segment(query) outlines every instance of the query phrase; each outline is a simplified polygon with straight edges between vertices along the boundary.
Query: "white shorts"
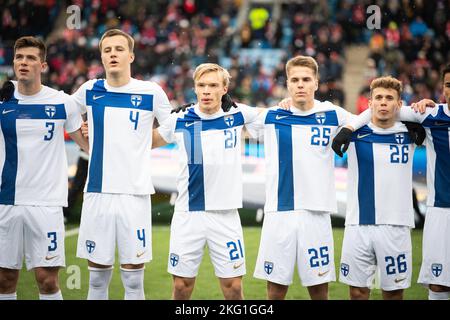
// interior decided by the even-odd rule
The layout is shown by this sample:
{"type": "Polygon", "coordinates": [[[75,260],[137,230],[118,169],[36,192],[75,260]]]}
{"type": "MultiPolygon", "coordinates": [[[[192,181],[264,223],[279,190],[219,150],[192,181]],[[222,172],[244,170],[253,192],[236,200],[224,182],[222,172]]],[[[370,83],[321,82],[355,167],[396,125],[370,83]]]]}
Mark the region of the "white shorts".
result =
{"type": "Polygon", "coordinates": [[[380,280],[379,287],[385,291],[390,291],[408,288],[411,284],[412,266],[412,258],[411,235],[410,227],[405,226],[383,225],[347,225],[345,228],[341,260],[339,281],[354,287],[371,288],[378,286],[377,281],[377,271],[379,271],[380,280]]]}
{"type": "Polygon", "coordinates": [[[425,285],[432,284],[450,287],[450,208],[439,208],[429,207],[426,214],[423,235],[422,263],[418,280],[418,283],[425,285]]]}
{"type": "Polygon", "coordinates": [[[0,267],[10,269],[14,269],[18,270],[22,269],[24,254],[26,265],[28,270],[38,267],[65,267],[65,250],[64,243],[65,237],[63,211],[61,207],[24,206],[0,205],[0,267]]]}
{"type": "Polygon", "coordinates": [[[205,245],[207,245],[209,250],[211,261],[214,267],[216,276],[220,278],[229,278],[242,276],[246,273],[244,240],[241,223],[238,210],[229,210],[225,211],[213,211],[174,212],[171,224],[169,257],[168,264],[168,272],[174,275],[182,277],[193,278],[197,276],[199,267],[203,256],[205,245]]]}
{"type": "Polygon", "coordinates": [[[87,259],[92,262],[103,265],[114,265],[115,257],[116,240],[119,254],[119,262],[122,264],[141,264],[152,260],[151,206],[150,195],[105,194],[99,193],[85,193],[84,196],[77,250],[77,257],[87,259]]]}
{"type": "Polygon", "coordinates": [[[297,263],[298,272],[302,285],[308,287],[336,280],[334,258],[334,246],[330,215],[324,212],[305,210],[274,212],[265,213],[262,230],[259,251],[255,268],[254,277],[283,285],[290,285],[293,280],[295,265],[297,263]]]}

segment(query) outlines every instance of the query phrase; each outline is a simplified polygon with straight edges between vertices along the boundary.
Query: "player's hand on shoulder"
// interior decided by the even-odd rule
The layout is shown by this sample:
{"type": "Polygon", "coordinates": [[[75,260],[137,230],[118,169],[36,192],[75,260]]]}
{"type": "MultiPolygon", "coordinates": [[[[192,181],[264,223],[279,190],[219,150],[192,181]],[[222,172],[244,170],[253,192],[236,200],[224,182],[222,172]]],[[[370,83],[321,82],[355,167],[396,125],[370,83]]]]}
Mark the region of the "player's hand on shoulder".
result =
{"type": "Polygon", "coordinates": [[[343,127],[335,137],[333,140],[332,144],[332,148],[333,150],[338,156],[343,157],[343,155],[347,150],[351,140],[351,138],[353,131],[347,127],[343,127]]]}
{"type": "Polygon", "coordinates": [[[81,132],[84,138],[85,137],[87,139],[89,138],[88,133],[88,123],[87,121],[83,121],[81,127],[81,132]]]}
{"type": "Polygon", "coordinates": [[[278,104],[279,107],[285,110],[290,110],[290,108],[292,105],[292,98],[288,97],[290,98],[286,98],[280,101],[278,104]]]}
{"type": "Polygon", "coordinates": [[[424,128],[418,123],[406,121],[402,121],[403,124],[407,127],[409,136],[415,144],[419,146],[422,145],[426,137],[426,132],[424,128]]]}
{"type": "Polygon", "coordinates": [[[227,112],[233,107],[237,108],[237,107],[236,103],[232,100],[231,96],[227,93],[223,95],[221,101],[222,110],[225,112],[227,112]]]}
{"type": "Polygon", "coordinates": [[[411,104],[411,108],[414,109],[415,112],[418,112],[422,114],[425,113],[427,107],[432,108],[436,105],[434,101],[429,99],[423,99],[418,102],[414,103],[411,104]]]}
{"type": "Polygon", "coordinates": [[[185,104],[181,106],[176,107],[171,110],[171,113],[179,113],[180,111],[183,112],[188,108],[192,106],[193,105],[195,104],[193,103],[189,103],[185,104]]]}
{"type": "Polygon", "coordinates": [[[14,89],[14,85],[12,81],[5,81],[3,84],[2,88],[0,90],[0,101],[2,102],[6,102],[10,100],[13,96],[15,88],[14,89]]]}

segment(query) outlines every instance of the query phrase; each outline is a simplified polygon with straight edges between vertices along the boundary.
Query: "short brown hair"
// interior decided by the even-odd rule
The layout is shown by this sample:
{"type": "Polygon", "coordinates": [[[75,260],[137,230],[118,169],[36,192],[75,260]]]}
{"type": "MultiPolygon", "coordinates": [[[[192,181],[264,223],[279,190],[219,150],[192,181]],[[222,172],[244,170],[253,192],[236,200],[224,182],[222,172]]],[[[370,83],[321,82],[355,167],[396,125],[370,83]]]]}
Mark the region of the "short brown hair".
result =
{"type": "Polygon", "coordinates": [[[128,45],[130,52],[133,52],[134,48],[134,40],[130,35],[126,33],[121,30],[117,29],[111,29],[107,31],[102,35],[102,36],[99,43],[99,48],[101,52],[102,48],[102,43],[105,38],[119,35],[124,37],[127,39],[128,45]]]}
{"type": "Polygon", "coordinates": [[[289,70],[293,67],[297,66],[301,66],[309,68],[313,71],[316,78],[318,78],[318,65],[315,59],[309,56],[300,56],[302,55],[291,58],[286,64],[286,75],[288,75],[289,70]]]}
{"type": "Polygon", "coordinates": [[[193,74],[194,83],[198,78],[199,78],[206,73],[211,72],[219,72],[219,73],[222,77],[223,81],[223,85],[227,87],[228,86],[230,82],[231,76],[228,71],[224,68],[217,64],[211,63],[203,63],[205,64],[200,64],[195,70],[193,74]]]}
{"type": "Polygon", "coordinates": [[[380,77],[373,80],[370,85],[370,95],[372,95],[373,89],[378,88],[393,89],[397,91],[399,100],[401,98],[402,90],[402,83],[397,79],[391,76],[383,76],[385,77],[380,77]]]}
{"type": "Polygon", "coordinates": [[[14,56],[15,54],[17,49],[30,47],[34,47],[39,49],[39,57],[43,63],[46,59],[46,55],[47,51],[46,46],[43,41],[39,38],[38,38],[31,36],[24,36],[18,39],[17,39],[14,45],[14,56]]]}

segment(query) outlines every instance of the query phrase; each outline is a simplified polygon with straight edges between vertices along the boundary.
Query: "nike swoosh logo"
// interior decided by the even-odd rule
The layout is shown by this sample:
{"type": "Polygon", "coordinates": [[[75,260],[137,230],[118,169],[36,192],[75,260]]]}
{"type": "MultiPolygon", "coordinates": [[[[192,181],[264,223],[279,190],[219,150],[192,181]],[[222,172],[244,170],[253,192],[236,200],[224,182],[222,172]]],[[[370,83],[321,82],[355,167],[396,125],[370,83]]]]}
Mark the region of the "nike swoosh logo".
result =
{"type": "Polygon", "coordinates": [[[14,109],[10,110],[4,110],[3,109],[2,114],[7,114],[16,110],[14,109]]]}
{"type": "Polygon", "coordinates": [[[366,134],[358,134],[357,137],[359,139],[363,138],[372,134],[370,133],[366,134]]]}
{"type": "Polygon", "coordinates": [[[189,127],[195,124],[195,122],[191,122],[193,123],[187,123],[186,122],[185,127],[189,127]]]}
{"type": "Polygon", "coordinates": [[[403,278],[399,279],[395,279],[395,281],[394,279],[395,283],[398,283],[405,280],[407,278],[403,278]]]}
{"type": "Polygon", "coordinates": [[[318,276],[321,277],[325,275],[330,271],[328,270],[322,273],[320,272],[319,271],[318,276]]]}
{"type": "Polygon", "coordinates": [[[434,125],[439,126],[447,125],[449,123],[443,122],[435,122],[434,125]]]}
{"type": "Polygon", "coordinates": [[[104,97],[106,95],[96,96],[94,94],[93,99],[94,100],[96,100],[104,97]]]}
{"type": "Polygon", "coordinates": [[[277,115],[276,118],[276,120],[280,120],[284,118],[287,118],[289,116],[281,116],[277,115]]]}
{"type": "Polygon", "coordinates": [[[136,257],[139,258],[143,255],[144,255],[146,251],[139,253],[136,254],[136,257]]]}
{"type": "Polygon", "coordinates": [[[45,259],[46,260],[48,261],[53,259],[59,256],[57,255],[55,256],[46,256],[45,259]]]}
{"type": "Polygon", "coordinates": [[[234,269],[238,269],[240,267],[245,263],[243,262],[239,264],[234,264],[233,267],[234,269]]]}

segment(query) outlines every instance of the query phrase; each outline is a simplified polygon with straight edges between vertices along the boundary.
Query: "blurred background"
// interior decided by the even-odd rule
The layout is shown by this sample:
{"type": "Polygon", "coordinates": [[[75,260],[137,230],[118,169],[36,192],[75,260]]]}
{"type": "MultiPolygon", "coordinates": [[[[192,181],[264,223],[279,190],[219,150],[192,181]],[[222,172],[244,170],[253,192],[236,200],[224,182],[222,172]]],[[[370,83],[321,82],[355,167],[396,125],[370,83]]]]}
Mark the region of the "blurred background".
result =
{"type": "MultiPolygon", "coordinates": [[[[217,1],[197,0],[155,0],[147,1],[123,0],[66,1],[44,0],[0,0],[0,83],[12,77],[13,42],[22,35],[35,35],[44,39],[48,47],[47,59],[49,67],[44,77],[44,84],[71,94],[88,79],[103,77],[104,71],[101,64],[98,46],[101,35],[109,28],[120,28],[134,37],[136,59],[131,68],[134,78],[156,81],[163,87],[173,106],[195,101],[192,72],[199,63],[214,62],[228,68],[233,78],[229,91],[234,100],[254,106],[271,107],[287,95],[285,87],[286,78],[284,66],[288,59],[299,54],[312,56],[319,62],[320,86],[315,98],[322,101],[329,100],[354,113],[359,113],[367,107],[370,80],[381,75],[392,75],[403,82],[404,89],[402,98],[406,105],[426,97],[443,102],[440,70],[450,59],[450,1],[401,0],[381,1],[351,0],[221,0],[217,1]],[[373,4],[379,15],[374,17],[373,4]],[[69,21],[76,22],[75,28],[69,21]]],[[[425,155],[423,147],[416,151],[414,170],[419,200],[422,204],[426,196],[423,185],[425,181],[425,155]]],[[[78,154],[76,147],[69,146],[69,162],[71,166],[71,178],[76,174],[78,154]]],[[[162,212],[169,209],[170,196],[161,194],[162,212]]],[[[258,165],[247,165],[247,169],[257,175],[258,165]]],[[[345,159],[337,159],[337,167],[346,167],[345,159]]],[[[247,143],[245,157],[254,146],[247,143]]],[[[262,205],[248,205],[253,211],[262,205]]],[[[258,148],[256,158],[264,157],[258,148]]],[[[76,208],[75,218],[80,211],[76,208]]]]}

